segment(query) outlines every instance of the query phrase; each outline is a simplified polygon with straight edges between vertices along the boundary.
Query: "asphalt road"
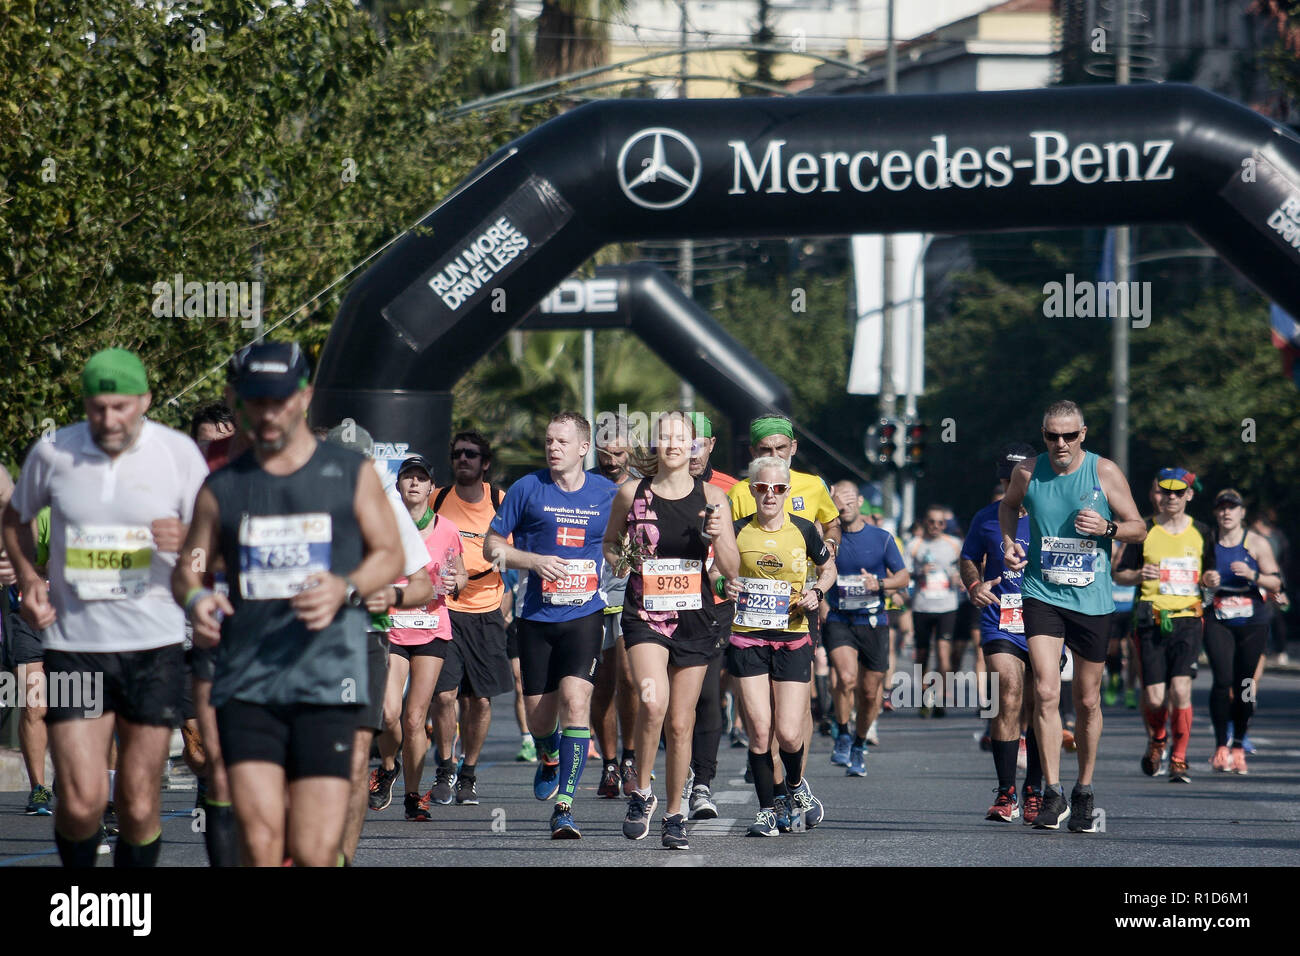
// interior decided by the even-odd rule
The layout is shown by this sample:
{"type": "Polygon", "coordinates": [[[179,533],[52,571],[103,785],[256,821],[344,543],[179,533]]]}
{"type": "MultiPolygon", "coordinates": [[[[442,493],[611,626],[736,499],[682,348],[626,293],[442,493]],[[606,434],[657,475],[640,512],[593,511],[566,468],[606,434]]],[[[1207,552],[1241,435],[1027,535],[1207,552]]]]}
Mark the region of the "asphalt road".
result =
{"type": "MultiPolygon", "coordinates": [[[[625,801],[596,798],[599,763],[589,761],[574,812],[584,839],[553,843],[546,824],[551,807],[531,797],[532,766],[513,762],[518,740],[508,696],[497,700],[496,719],[479,768],[479,807],[435,807],[432,823],[406,823],[399,797],[384,813],[370,813],[356,862],[360,866],[680,866],[703,865],[759,866],[820,865],[885,866],[1295,866],[1300,864],[1300,679],[1289,675],[1264,677],[1252,738],[1259,748],[1246,777],[1213,773],[1207,763],[1213,744],[1207,711],[1208,679],[1204,671],[1194,686],[1196,721],[1190,757],[1193,779],[1189,786],[1144,776],[1137,766],[1146,736],[1136,711],[1107,707],[1096,782],[1097,807],[1105,810],[1105,833],[1089,834],[1041,831],[983,820],[995,784],[991,756],[979,750],[975,738],[981,724],[971,710],[925,721],[909,711],[885,715],[880,722],[881,744],[868,756],[868,778],[849,778],[829,761],[830,739],[816,738],[808,778],[826,807],[826,820],[813,831],[761,840],[742,837],[757,807],[752,787],[743,783],[744,751],[723,745],[714,787],[721,818],[691,825],[689,851],[667,851],[659,845],[658,816],[648,839],[633,843],[620,834],[625,801]]],[[[0,866],[57,866],[50,819],[23,815],[26,793],[0,793],[0,866]]],[[[193,778],[176,771],[164,795],[164,866],[206,866],[201,835],[192,829],[193,778]]],[[[1073,755],[1064,754],[1062,775],[1067,791],[1074,779],[1073,755]]],[[[661,753],[655,785],[663,810],[663,776],[661,753]]]]}

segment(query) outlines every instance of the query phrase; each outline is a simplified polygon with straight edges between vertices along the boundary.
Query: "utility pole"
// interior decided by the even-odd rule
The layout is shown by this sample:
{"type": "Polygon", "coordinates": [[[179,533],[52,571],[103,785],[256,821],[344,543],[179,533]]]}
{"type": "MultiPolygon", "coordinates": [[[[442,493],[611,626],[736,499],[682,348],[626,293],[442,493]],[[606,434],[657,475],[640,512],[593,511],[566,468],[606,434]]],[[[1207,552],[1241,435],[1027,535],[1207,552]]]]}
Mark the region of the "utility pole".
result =
{"type": "MultiPolygon", "coordinates": [[[[693,299],[693,241],[686,239],[679,242],[677,277],[679,286],[687,297],[693,299]]],[[[688,99],[687,85],[688,67],[687,39],[688,35],[687,8],[686,0],[680,0],[680,55],[679,98],[688,99]]],[[[683,379],[680,384],[679,400],[680,410],[689,413],[694,411],[694,389],[691,383],[683,379]]]]}
{"type": "MultiPolygon", "coordinates": [[[[886,234],[883,238],[881,389],[880,398],[880,417],[890,419],[895,417],[897,398],[894,381],[894,291],[893,287],[894,257],[893,236],[886,234]]],[[[886,70],[886,95],[894,95],[897,90],[897,68],[894,29],[894,14],[895,0],[888,0],[886,14],[887,23],[886,70]]],[[[882,482],[883,510],[885,519],[895,518],[894,503],[896,492],[896,471],[887,467],[882,482]]]]}
{"type": "MultiPolygon", "coordinates": [[[[1124,224],[1116,229],[1114,247],[1114,280],[1125,288],[1123,313],[1113,320],[1112,362],[1113,370],[1113,423],[1111,455],[1123,474],[1128,475],[1129,459],[1129,333],[1130,323],[1128,285],[1130,266],[1130,228],[1124,224]]],[[[1116,85],[1128,85],[1130,80],[1129,19],[1129,0],[1116,0],[1116,85]]]]}

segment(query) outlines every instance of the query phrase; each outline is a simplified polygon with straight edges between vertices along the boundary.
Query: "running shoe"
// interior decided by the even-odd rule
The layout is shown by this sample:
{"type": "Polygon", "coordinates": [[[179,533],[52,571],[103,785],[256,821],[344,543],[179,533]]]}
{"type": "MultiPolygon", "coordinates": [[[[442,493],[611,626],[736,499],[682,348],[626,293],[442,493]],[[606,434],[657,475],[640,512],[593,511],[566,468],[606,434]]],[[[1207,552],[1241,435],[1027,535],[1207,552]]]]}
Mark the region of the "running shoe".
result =
{"type": "Polygon", "coordinates": [[[848,766],[853,739],[851,735],[847,733],[842,733],[836,739],[830,760],[833,765],[842,766],[848,766]]]}
{"type": "Polygon", "coordinates": [[[598,797],[613,799],[619,797],[620,787],[620,777],[617,764],[606,763],[597,791],[598,797]]]}
{"type": "Polygon", "coordinates": [[[992,750],[991,743],[991,736],[987,731],[979,736],[979,749],[984,752],[989,752],[992,750]]]}
{"type": "Polygon", "coordinates": [[[1049,791],[1043,799],[1033,824],[1034,829],[1044,829],[1057,830],[1062,822],[1070,813],[1070,807],[1066,802],[1063,794],[1055,791],[1049,791]]]}
{"type": "Polygon", "coordinates": [[[702,785],[693,786],[689,801],[689,820],[701,820],[714,819],[718,817],[717,805],[713,802],[710,786],[702,785]]]}
{"type": "Polygon", "coordinates": [[[790,795],[789,799],[792,805],[792,820],[795,814],[802,814],[805,829],[811,829],[817,826],[824,818],[824,807],[821,801],[813,795],[806,776],[790,795]]]}
{"type": "Polygon", "coordinates": [[[1256,754],[1257,750],[1255,746],[1247,734],[1241,740],[1241,745],[1246,754],[1252,755],[1256,754]]]}
{"type": "Polygon", "coordinates": [[[1169,778],[1171,783],[1191,783],[1191,778],[1188,769],[1188,763],[1184,760],[1177,760],[1175,759],[1170,761],[1169,768],[1169,778]]]}
{"type": "Polygon", "coordinates": [[[620,773],[622,789],[622,793],[625,798],[630,798],[635,790],[639,788],[637,763],[634,759],[623,760],[620,773]]]}
{"type": "Polygon", "coordinates": [[[791,832],[792,826],[791,820],[792,814],[791,802],[788,795],[776,795],[774,811],[776,815],[777,826],[779,831],[785,833],[791,832]]]}
{"type": "Polygon", "coordinates": [[[516,762],[534,763],[538,760],[535,742],[531,735],[526,735],[522,739],[520,748],[515,758],[516,762]]]}
{"type": "Polygon", "coordinates": [[[369,793],[369,809],[378,812],[386,809],[391,804],[393,787],[400,771],[400,762],[395,762],[393,770],[384,770],[382,766],[371,771],[369,793]]]}
{"type": "Polygon", "coordinates": [[[559,787],[558,774],[559,760],[552,763],[540,759],[534,778],[534,796],[541,801],[551,800],[558,792],[559,787]]]}
{"type": "Polygon", "coordinates": [[[574,821],[570,805],[557,803],[554,808],[550,820],[551,835],[553,840],[570,839],[581,839],[581,834],[574,821]]]}
{"type": "Polygon", "coordinates": [[[429,793],[431,802],[441,805],[449,805],[453,802],[455,795],[454,789],[458,778],[456,773],[453,769],[440,767],[436,769],[435,783],[429,793]]]}
{"type": "Polygon", "coordinates": [[[1003,789],[995,787],[996,798],[994,803],[987,812],[985,819],[990,821],[1007,822],[1012,822],[1020,817],[1021,813],[1014,787],[1003,789]]]}
{"type": "Polygon", "coordinates": [[[118,818],[115,809],[114,803],[111,801],[107,804],[103,818],[103,824],[106,835],[112,837],[116,837],[120,835],[120,831],[118,823],[118,818]]]}
{"type": "Polygon", "coordinates": [[[867,771],[865,765],[866,748],[862,747],[851,747],[850,752],[849,759],[846,771],[846,775],[856,777],[863,777],[867,776],[867,771]]]}
{"type": "Polygon", "coordinates": [[[1126,709],[1137,709],[1137,696],[1135,690],[1130,688],[1125,690],[1124,700],[1126,709]]]}
{"type": "Polygon", "coordinates": [[[733,726],[730,735],[731,746],[734,748],[748,748],[749,742],[747,735],[742,728],[733,726]]]}
{"type": "Polygon", "coordinates": [[[1170,747],[1167,741],[1161,754],[1161,761],[1155,776],[1163,776],[1167,775],[1169,771],[1170,753],[1170,747]]]}
{"type": "Polygon", "coordinates": [[[662,824],[662,845],[669,849],[689,849],[685,817],[679,813],[663,817],[662,824]]]}
{"type": "Polygon", "coordinates": [[[818,723],[818,733],[822,736],[834,736],[834,722],[827,718],[822,718],[818,723]]]}
{"type": "Polygon", "coordinates": [[[1043,804],[1043,798],[1041,792],[1029,786],[1025,786],[1023,791],[1022,814],[1023,824],[1032,826],[1035,822],[1043,804]]]}
{"type": "Polygon", "coordinates": [[[776,813],[773,809],[761,809],[757,812],[755,822],[749,826],[746,832],[746,836],[759,837],[774,837],[779,834],[776,813]]]}
{"type": "Polygon", "coordinates": [[[455,786],[455,804],[476,806],[480,803],[476,788],[476,778],[457,775],[455,786]]]}
{"type": "Polygon", "coordinates": [[[1141,760],[1141,768],[1144,774],[1151,776],[1156,776],[1159,770],[1166,741],[1163,737],[1158,739],[1149,736],[1146,752],[1141,760]]]}
{"type": "Polygon", "coordinates": [[[753,784],[753,776],[752,769],[747,763],[743,773],[743,779],[746,784],[753,784]]]}
{"type": "Polygon", "coordinates": [[[871,722],[864,739],[866,743],[871,746],[879,746],[879,742],[877,730],[878,719],[871,722]]]}
{"type": "Polygon", "coordinates": [[[31,790],[28,803],[25,811],[27,815],[35,815],[50,816],[52,812],[49,805],[53,795],[50,789],[42,785],[36,785],[31,790]]]}
{"type": "Polygon", "coordinates": [[[1121,677],[1117,674],[1112,674],[1107,680],[1103,688],[1102,697],[1105,706],[1113,706],[1118,702],[1121,685],[1121,677]]]}
{"type": "Polygon", "coordinates": [[[1081,792],[1076,788],[1071,795],[1071,803],[1068,826],[1069,832],[1082,833],[1091,833],[1098,832],[1097,822],[1094,813],[1094,797],[1092,792],[1081,792]]]}
{"type": "Polygon", "coordinates": [[[647,798],[634,790],[628,802],[628,808],[622,827],[623,834],[627,839],[638,840],[644,839],[649,834],[651,818],[657,806],[657,799],[652,792],[647,798]]]}
{"type": "Polygon", "coordinates": [[[1075,752],[1077,748],[1075,737],[1073,732],[1067,728],[1063,728],[1062,733],[1062,749],[1068,752],[1075,752]]]}
{"type": "Polygon", "coordinates": [[[405,817],[407,821],[416,822],[427,822],[431,820],[429,795],[406,794],[404,802],[405,808],[405,817]]]}
{"type": "Polygon", "coordinates": [[[1218,746],[1209,762],[1213,769],[1216,771],[1227,773],[1233,772],[1233,762],[1231,754],[1227,746],[1218,746]]]}
{"type": "Polygon", "coordinates": [[[1017,755],[1017,766],[1018,770],[1027,770],[1027,765],[1028,751],[1026,738],[1023,736],[1020,738],[1017,755]]]}
{"type": "Polygon", "coordinates": [[[882,712],[891,712],[895,709],[891,699],[887,697],[882,702],[882,712]]]}
{"type": "Polygon", "coordinates": [[[1236,747],[1231,749],[1232,772],[1241,775],[1247,775],[1249,771],[1247,766],[1246,755],[1247,751],[1241,747],[1236,747]]]}

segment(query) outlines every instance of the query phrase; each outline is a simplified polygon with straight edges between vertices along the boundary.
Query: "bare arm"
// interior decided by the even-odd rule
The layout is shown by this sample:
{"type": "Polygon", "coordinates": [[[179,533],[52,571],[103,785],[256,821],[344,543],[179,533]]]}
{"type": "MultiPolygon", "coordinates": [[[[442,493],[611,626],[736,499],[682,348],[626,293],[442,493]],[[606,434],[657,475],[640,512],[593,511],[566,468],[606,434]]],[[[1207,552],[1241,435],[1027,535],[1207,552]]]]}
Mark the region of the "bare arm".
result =
{"type": "Polygon", "coordinates": [[[724,578],[733,579],[738,576],[740,559],[732,521],[728,517],[730,513],[728,497],[716,486],[705,484],[705,494],[707,503],[718,506],[712,514],[707,529],[712,537],[715,567],[724,578]]]}
{"type": "Polygon", "coordinates": [[[213,647],[220,639],[221,616],[233,614],[233,607],[227,597],[208,590],[203,586],[204,575],[219,553],[219,506],[215,495],[206,486],[201,488],[196,498],[191,521],[172,574],[172,594],[177,603],[185,608],[194,628],[195,643],[201,647],[213,647]]]}
{"type": "MultiPolygon", "coordinates": [[[[1097,465],[1099,477],[1110,508],[1117,521],[1117,530],[1114,539],[1128,543],[1142,543],[1146,537],[1146,523],[1141,517],[1133,498],[1127,481],[1117,465],[1109,459],[1100,458],[1097,465]]],[[[1083,529],[1089,533],[1100,534],[1106,531],[1106,523],[1098,514],[1097,519],[1101,526],[1096,529],[1083,529]]]]}
{"type": "Polygon", "coordinates": [[[621,539],[626,530],[627,518],[638,483],[629,481],[621,485],[612,502],[610,514],[602,541],[602,550],[606,564],[612,574],[619,563],[621,539]]]}
{"type": "Polygon", "coordinates": [[[1027,564],[1024,547],[1014,540],[1019,521],[1019,515],[1036,460],[1031,458],[1016,465],[998,511],[999,524],[1003,539],[1004,565],[1008,570],[1022,570],[1027,564]]]}
{"type": "Polygon", "coordinates": [[[1268,591],[1275,594],[1282,590],[1283,582],[1274,552],[1268,539],[1253,532],[1247,532],[1248,549],[1253,553],[1259,566],[1259,570],[1255,580],[1258,585],[1268,591]]]}

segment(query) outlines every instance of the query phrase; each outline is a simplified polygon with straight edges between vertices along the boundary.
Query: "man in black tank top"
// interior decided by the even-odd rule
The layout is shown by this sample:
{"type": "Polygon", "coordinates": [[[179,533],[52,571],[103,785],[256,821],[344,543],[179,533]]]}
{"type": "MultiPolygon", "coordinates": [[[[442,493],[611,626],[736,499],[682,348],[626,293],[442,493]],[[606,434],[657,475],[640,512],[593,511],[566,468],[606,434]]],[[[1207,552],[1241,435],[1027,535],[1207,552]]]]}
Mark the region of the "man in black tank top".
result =
{"type": "Polygon", "coordinates": [[[304,421],[311,397],[306,360],[297,344],[263,343],[241,352],[235,380],[239,413],[253,440],[253,448],[207,479],[197,498],[193,521],[172,581],[173,593],[193,623],[196,646],[218,648],[212,694],[246,865],[279,865],[287,854],[299,865],[337,865],[348,798],[354,734],[360,707],[368,702],[364,597],[386,586],[402,572],[402,556],[396,526],[375,470],[358,453],[318,442],[304,421]],[[208,560],[220,553],[231,584],[229,597],[204,589],[201,577],[208,560]],[[290,807],[286,826],[286,783],[290,807]]]}

